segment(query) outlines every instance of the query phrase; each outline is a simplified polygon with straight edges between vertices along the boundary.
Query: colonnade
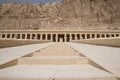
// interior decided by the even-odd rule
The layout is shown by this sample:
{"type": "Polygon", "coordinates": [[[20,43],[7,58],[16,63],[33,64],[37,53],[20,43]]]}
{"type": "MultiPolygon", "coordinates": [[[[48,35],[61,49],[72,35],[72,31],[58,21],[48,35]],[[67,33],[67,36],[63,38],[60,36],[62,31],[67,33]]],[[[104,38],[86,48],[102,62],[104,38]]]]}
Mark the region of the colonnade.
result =
{"type": "Polygon", "coordinates": [[[118,37],[120,37],[120,33],[64,33],[60,32],[62,33],[0,33],[0,39],[6,39],[21,40],[33,40],[46,41],[61,42],[69,42],[75,40],[88,39],[103,38],[118,37]]]}

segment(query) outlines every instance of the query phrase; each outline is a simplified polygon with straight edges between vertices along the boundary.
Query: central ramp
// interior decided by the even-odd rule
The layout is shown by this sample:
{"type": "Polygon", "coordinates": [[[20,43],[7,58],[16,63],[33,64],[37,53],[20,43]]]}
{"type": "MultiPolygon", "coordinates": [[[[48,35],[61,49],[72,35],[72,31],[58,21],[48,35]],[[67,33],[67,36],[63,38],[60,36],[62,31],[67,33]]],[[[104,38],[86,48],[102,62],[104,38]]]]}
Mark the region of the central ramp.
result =
{"type": "Polygon", "coordinates": [[[80,53],[75,50],[71,47],[65,43],[55,43],[43,49],[41,49],[31,53],[30,55],[22,57],[17,59],[18,65],[6,68],[0,70],[0,80],[117,80],[117,77],[116,77],[110,73],[102,69],[100,69],[89,64],[89,59],[80,53]]]}

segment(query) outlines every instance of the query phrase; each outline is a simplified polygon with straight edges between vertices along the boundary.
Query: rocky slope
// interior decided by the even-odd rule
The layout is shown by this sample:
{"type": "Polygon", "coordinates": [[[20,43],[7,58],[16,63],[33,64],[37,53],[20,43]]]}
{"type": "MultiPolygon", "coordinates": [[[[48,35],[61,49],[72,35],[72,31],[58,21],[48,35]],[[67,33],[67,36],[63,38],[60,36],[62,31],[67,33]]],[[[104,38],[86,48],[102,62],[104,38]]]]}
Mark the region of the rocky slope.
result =
{"type": "Polygon", "coordinates": [[[56,29],[63,30],[103,30],[119,30],[120,28],[120,4],[119,6],[120,0],[63,0],[62,2],[46,3],[39,3],[35,4],[27,3],[0,3],[0,29],[22,29],[43,30],[49,29],[50,30],[56,29]]]}

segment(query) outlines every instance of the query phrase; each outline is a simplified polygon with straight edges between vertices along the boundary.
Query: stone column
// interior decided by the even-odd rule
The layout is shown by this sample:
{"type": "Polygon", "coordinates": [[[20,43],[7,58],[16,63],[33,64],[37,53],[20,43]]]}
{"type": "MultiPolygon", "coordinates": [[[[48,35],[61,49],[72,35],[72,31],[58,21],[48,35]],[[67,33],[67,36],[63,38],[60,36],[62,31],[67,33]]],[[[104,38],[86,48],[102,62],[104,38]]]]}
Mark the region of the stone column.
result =
{"type": "Polygon", "coordinates": [[[114,36],[115,38],[115,34],[113,34],[114,36]]]}
{"type": "Polygon", "coordinates": [[[99,33],[99,38],[103,38],[101,36],[101,33],[99,33]]]}
{"type": "Polygon", "coordinates": [[[34,40],[37,40],[37,34],[35,34],[34,40]]]}
{"type": "Polygon", "coordinates": [[[20,32],[20,39],[22,39],[22,34],[20,32]]]}
{"type": "Polygon", "coordinates": [[[72,41],[72,34],[70,34],[69,38],[70,40],[68,41],[72,41]]]}
{"type": "Polygon", "coordinates": [[[79,40],[83,39],[82,36],[82,34],[80,34],[80,39],[79,40]]]}
{"type": "Polygon", "coordinates": [[[95,32],[95,38],[97,38],[97,34],[95,32]]]}
{"type": "Polygon", "coordinates": [[[30,40],[32,40],[32,34],[30,34],[30,40]]]}
{"type": "Polygon", "coordinates": [[[107,36],[106,32],[104,35],[105,37],[104,38],[108,37],[107,36]]]}
{"type": "Polygon", "coordinates": [[[87,34],[85,32],[85,39],[87,39],[87,34]]]}
{"type": "Polygon", "coordinates": [[[68,35],[64,34],[64,42],[67,42],[67,36],[68,35]]]}
{"type": "Polygon", "coordinates": [[[90,39],[92,39],[92,34],[90,34],[90,39]]]}
{"type": "Polygon", "coordinates": [[[56,34],[56,42],[58,42],[58,34],[56,34]]]}
{"type": "Polygon", "coordinates": [[[77,34],[75,34],[75,41],[79,40],[78,39],[77,34]]]}
{"type": "Polygon", "coordinates": [[[3,35],[1,32],[1,37],[2,39],[2,35],[3,35]]]}
{"type": "Polygon", "coordinates": [[[48,34],[45,34],[45,39],[47,42],[48,38],[48,34]]]}
{"type": "Polygon", "coordinates": [[[25,40],[27,40],[27,33],[25,33],[25,40]]]}
{"type": "Polygon", "coordinates": [[[53,34],[51,34],[51,41],[53,41],[53,34]]]}
{"type": "Polygon", "coordinates": [[[1,39],[3,34],[1,32],[0,37],[1,39]]]}
{"type": "Polygon", "coordinates": [[[42,41],[43,40],[42,37],[42,32],[40,35],[40,40],[42,41]]]}
{"type": "Polygon", "coordinates": [[[5,34],[5,39],[7,39],[7,34],[5,34]]]}
{"type": "Polygon", "coordinates": [[[50,40],[52,41],[52,34],[49,35],[51,35],[50,38],[51,36],[50,40]]]}
{"type": "Polygon", "coordinates": [[[10,32],[10,39],[12,39],[12,34],[10,32]]]}

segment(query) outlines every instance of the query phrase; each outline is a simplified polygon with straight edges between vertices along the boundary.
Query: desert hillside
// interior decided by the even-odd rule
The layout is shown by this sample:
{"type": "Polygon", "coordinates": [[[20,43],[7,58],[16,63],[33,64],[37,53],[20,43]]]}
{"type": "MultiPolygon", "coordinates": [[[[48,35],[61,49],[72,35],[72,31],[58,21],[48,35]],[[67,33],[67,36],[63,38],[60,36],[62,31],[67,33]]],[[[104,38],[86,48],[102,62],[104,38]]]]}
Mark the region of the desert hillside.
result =
{"type": "Polygon", "coordinates": [[[29,3],[8,3],[10,2],[4,3],[0,3],[0,30],[6,30],[4,29],[11,30],[11,29],[18,30],[58,30],[56,29],[61,30],[120,30],[120,4],[119,6],[120,0],[63,0],[62,2],[44,3],[39,3],[35,4],[29,3]]]}

